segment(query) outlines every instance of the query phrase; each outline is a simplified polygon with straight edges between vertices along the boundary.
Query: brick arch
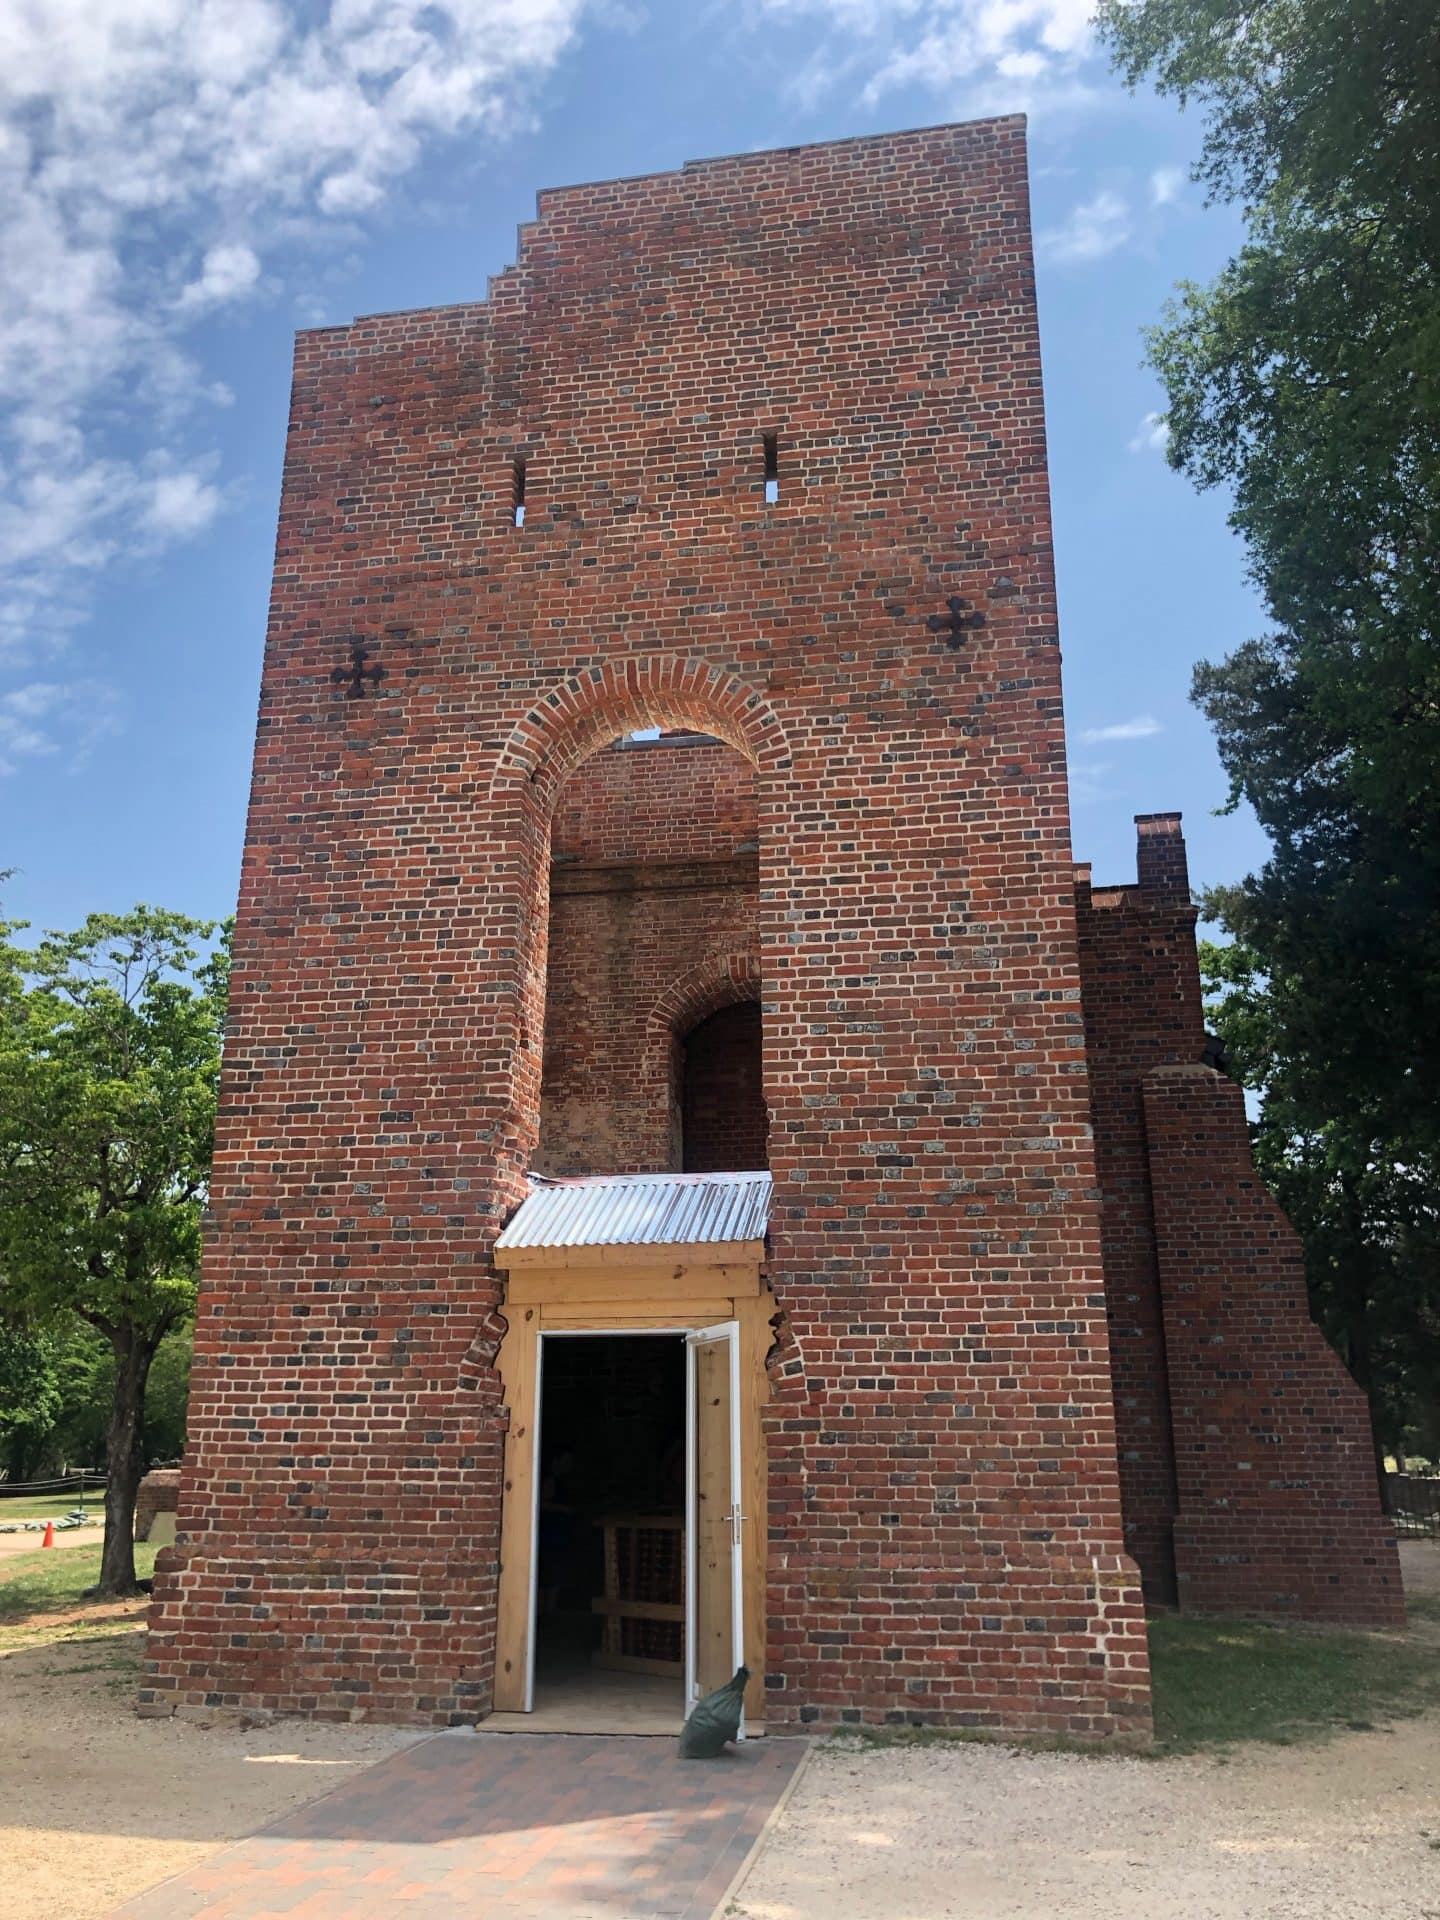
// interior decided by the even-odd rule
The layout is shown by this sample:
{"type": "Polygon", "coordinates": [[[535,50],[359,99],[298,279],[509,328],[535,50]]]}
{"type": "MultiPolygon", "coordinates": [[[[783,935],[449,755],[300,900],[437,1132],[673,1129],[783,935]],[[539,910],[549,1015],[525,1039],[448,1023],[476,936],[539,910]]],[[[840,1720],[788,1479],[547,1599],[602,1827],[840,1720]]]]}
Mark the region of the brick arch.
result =
{"type": "Polygon", "coordinates": [[[680,1137],[680,1047],[686,1035],[708,1016],[731,1004],[759,1001],[761,990],[761,963],[757,951],[712,952],[672,981],[658,996],[646,1020],[644,1045],[637,1067],[637,1082],[657,1112],[668,1110],[672,1158],[679,1165],[680,1137]]]}
{"type": "Polygon", "coordinates": [[[496,763],[489,790],[493,871],[505,877],[504,890],[491,897],[496,951],[504,952],[510,1007],[500,1020],[513,1036],[499,1158],[511,1181],[506,1196],[519,1197],[520,1179],[538,1144],[548,926],[549,841],[554,808],[568,773],[623,734],[652,726],[689,728],[722,739],[757,769],[762,823],[766,809],[766,791],[791,765],[785,730],[768,702],[751,685],[701,660],[666,653],[593,665],[557,686],[515,723],[496,763]]]}
{"type": "Polygon", "coordinates": [[[717,953],[706,957],[670,984],[657,999],[647,1019],[647,1052],[668,1046],[672,1040],[681,1039],[709,1015],[728,1005],[760,999],[761,969],[758,953],[746,951],[737,953],[717,953]]]}
{"type": "Polygon", "coordinates": [[[763,777],[788,767],[791,758],[784,730],[772,707],[752,686],[702,661],[675,655],[652,655],[640,659],[603,663],[575,676],[553,690],[516,723],[502,751],[491,782],[491,797],[502,803],[508,797],[532,797],[538,789],[551,809],[568,774],[586,759],[621,735],[651,727],[684,727],[718,736],[752,763],[763,777]]]}

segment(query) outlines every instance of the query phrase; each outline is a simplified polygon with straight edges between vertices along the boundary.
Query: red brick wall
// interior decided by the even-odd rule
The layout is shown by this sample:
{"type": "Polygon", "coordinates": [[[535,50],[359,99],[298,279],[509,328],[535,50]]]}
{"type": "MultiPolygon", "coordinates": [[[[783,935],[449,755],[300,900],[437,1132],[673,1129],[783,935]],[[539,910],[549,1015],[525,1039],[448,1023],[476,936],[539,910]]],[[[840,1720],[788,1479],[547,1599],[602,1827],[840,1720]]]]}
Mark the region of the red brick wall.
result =
{"type": "Polygon", "coordinates": [[[482,1713],[491,1697],[502,1407],[493,1356],[504,1328],[490,1250],[539,1140],[552,808],[567,774],[616,735],[654,724],[717,734],[757,767],[759,942],[782,1378],[769,1433],[769,1705],[775,1720],[918,1721],[1101,1737],[1148,1726],[1148,1676],[1136,1572],[1123,1550],[1079,987],[1042,404],[1022,124],[1013,118],[710,162],[670,174],[548,192],[486,304],[379,316],[299,336],[247,842],[179,1539],[158,1574],[145,1710],[212,1701],[439,1721],[482,1713]],[[360,699],[332,678],[355,634],[384,678],[360,699]],[[957,648],[926,623],[956,593],[984,616],[957,648]],[[764,503],[763,435],[779,434],[780,499],[764,503]],[[525,526],[512,526],[513,459],[528,460],[525,526]]]}
{"type": "Polygon", "coordinates": [[[1092,890],[1088,868],[1076,869],[1081,971],[1096,1144],[1125,1535],[1151,1599],[1209,1611],[1254,1609],[1319,1620],[1394,1621],[1402,1604],[1394,1540],[1380,1512],[1364,1398],[1310,1319],[1298,1242],[1253,1169],[1242,1091],[1202,1066],[1204,1020],[1185,852],[1178,814],[1139,816],[1137,885],[1092,890]]]}
{"type": "Polygon", "coordinates": [[[735,1171],[763,1168],[768,1164],[768,1124],[761,1078],[761,1009],[756,1003],[741,1003],[720,1010],[695,1027],[683,1041],[683,1167],[686,1172],[735,1171]]]}
{"type": "Polygon", "coordinates": [[[754,766],[734,749],[698,734],[671,732],[656,739],[624,740],[586,761],[566,781],[555,810],[552,838],[553,870],[575,865],[594,867],[737,860],[758,852],[758,818],[754,766]]]}
{"type": "Polygon", "coordinates": [[[1189,1610],[1220,1612],[1240,1609],[1370,1625],[1403,1625],[1404,1602],[1393,1526],[1381,1516],[1368,1408],[1362,1393],[1309,1317],[1300,1243],[1252,1166],[1242,1089],[1201,1064],[1151,1069],[1144,1086],[1179,1498],[1174,1538],[1180,1601],[1189,1610]]]}
{"type": "Polygon", "coordinates": [[[1138,884],[1092,889],[1088,866],[1076,869],[1079,949],[1097,1169],[1102,1198],[1102,1237],[1126,1545],[1139,1564],[1149,1600],[1176,1600],[1172,1534],[1176,1494],[1165,1349],[1142,1105],[1142,1077],[1152,1066],[1199,1061],[1205,1039],[1195,937],[1196,910],[1191,903],[1180,817],[1172,814],[1138,818],[1138,884]]]}

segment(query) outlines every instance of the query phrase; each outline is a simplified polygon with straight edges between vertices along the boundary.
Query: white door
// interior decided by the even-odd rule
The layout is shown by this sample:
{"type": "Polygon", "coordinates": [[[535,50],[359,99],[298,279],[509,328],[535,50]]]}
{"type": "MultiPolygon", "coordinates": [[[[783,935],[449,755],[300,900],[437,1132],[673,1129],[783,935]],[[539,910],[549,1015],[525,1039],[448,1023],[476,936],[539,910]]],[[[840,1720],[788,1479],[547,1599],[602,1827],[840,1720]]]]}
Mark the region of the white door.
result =
{"type": "Polygon", "coordinates": [[[743,1631],[741,1473],[738,1322],[733,1321],[687,1333],[687,1481],[686,1544],[686,1711],[705,1694],[725,1685],[744,1662],[743,1631]]]}

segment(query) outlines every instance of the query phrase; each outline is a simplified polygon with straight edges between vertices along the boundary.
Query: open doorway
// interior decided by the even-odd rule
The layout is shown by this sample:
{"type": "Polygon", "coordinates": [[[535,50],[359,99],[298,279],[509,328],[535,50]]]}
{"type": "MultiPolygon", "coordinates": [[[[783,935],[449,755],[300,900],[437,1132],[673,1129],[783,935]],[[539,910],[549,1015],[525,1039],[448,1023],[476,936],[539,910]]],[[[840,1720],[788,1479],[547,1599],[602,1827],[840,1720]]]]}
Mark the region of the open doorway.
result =
{"type": "Polygon", "coordinates": [[[561,1716],[618,1730],[674,1731],[683,1717],[685,1688],[686,1379],[684,1337],[676,1331],[547,1335],[540,1374],[539,1465],[536,1490],[534,1708],[537,1716],[561,1716]]]}
{"type": "Polygon", "coordinates": [[[678,1062],[680,1089],[682,1164],[685,1173],[761,1170],[768,1166],[768,1116],[763,1093],[761,1007],[753,1000],[723,1006],[693,1027],[679,1043],[678,1062]]]}

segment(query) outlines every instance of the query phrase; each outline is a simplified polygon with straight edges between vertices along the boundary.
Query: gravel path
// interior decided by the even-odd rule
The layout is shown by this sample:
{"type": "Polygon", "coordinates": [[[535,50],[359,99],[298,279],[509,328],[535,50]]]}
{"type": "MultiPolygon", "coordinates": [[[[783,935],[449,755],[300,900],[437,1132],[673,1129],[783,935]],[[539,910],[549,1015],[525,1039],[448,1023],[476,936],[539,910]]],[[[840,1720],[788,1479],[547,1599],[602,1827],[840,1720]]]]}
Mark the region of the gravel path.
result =
{"type": "MultiPolygon", "coordinates": [[[[0,1534],[0,1562],[31,1554],[42,1548],[44,1528],[40,1530],[0,1534]]],[[[101,1545],[103,1541],[103,1526],[57,1530],[52,1550],[101,1545]]]]}
{"type": "Polygon", "coordinates": [[[1356,1920],[1424,1920],[1440,1914],[1440,1857],[1429,1836],[1440,1838],[1440,1722],[1430,1719],[1306,1748],[1251,1749],[1244,1758],[1165,1761],[1019,1753],[976,1746],[897,1749],[822,1749],[817,1752],[729,1914],[748,1920],[1041,1920],[1356,1920]]]}
{"type": "MultiPolygon", "coordinates": [[[[820,1747],[728,1914],[738,1920],[1172,1920],[1440,1920],[1440,1801],[1440,1715],[1308,1746],[1247,1749],[1231,1759],[1156,1760],[1033,1754],[980,1746],[820,1747]]],[[[389,1729],[285,1722],[255,1730],[136,1719],[132,1712],[143,1608],[119,1602],[86,1618],[114,1622],[116,1637],[32,1647],[0,1657],[0,1912],[6,1920],[96,1920],[118,1902],[192,1864],[418,1736],[389,1729]]],[[[1440,1546],[1406,1546],[1407,1586],[1440,1595],[1440,1546]]]]}
{"type": "MultiPolygon", "coordinates": [[[[1299,1747],[1249,1747],[1228,1758],[1153,1759],[1034,1754],[968,1744],[904,1748],[824,1747],[816,1753],[729,1913],[738,1920],[1212,1920],[1440,1920],[1440,1717],[1433,1715],[1299,1747]]],[[[1402,1545],[1407,1592],[1440,1597],[1440,1543],[1402,1545]]]]}

